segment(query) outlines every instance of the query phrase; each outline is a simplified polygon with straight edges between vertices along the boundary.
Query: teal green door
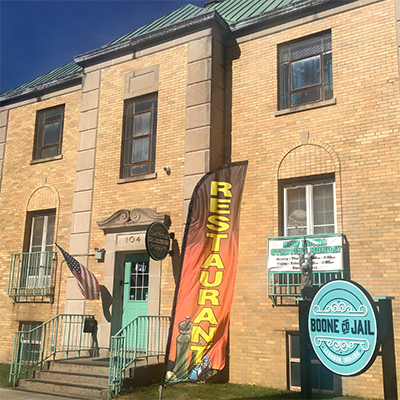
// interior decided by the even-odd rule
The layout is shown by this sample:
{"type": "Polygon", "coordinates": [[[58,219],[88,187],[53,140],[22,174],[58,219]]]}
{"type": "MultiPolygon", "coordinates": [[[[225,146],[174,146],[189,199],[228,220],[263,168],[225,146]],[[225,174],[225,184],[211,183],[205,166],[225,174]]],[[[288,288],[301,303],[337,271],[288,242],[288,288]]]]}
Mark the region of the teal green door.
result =
{"type": "Polygon", "coordinates": [[[122,327],[124,327],[133,320],[139,316],[146,316],[148,312],[149,273],[149,259],[148,254],[132,254],[125,257],[124,268],[123,302],[122,313],[122,327]]]}

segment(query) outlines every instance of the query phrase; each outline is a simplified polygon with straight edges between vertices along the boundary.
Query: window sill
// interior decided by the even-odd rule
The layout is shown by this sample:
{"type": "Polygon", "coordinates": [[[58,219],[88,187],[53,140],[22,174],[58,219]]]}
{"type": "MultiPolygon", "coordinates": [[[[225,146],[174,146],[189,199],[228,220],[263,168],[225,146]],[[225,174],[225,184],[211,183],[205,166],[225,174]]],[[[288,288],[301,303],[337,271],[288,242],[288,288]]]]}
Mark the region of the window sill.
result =
{"type": "Polygon", "coordinates": [[[299,112],[328,106],[332,105],[336,105],[336,98],[332,98],[332,99],[324,101],[313,103],[303,105],[295,107],[293,107],[289,109],[279,110],[274,113],[276,117],[280,116],[299,112]]]}
{"type": "Polygon", "coordinates": [[[30,161],[30,165],[34,165],[36,164],[43,163],[56,160],[59,160],[63,158],[62,154],[59,155],[45,158],[44,158],[36,160],[32,160],[30,161]]]}
{"type": "Polygon", "coordinates": [[[151,173],[153,174],[142,175],[133,177],[125,178],[121,178],[117,179],[117,184],[122,184],[132,182],[147,180],[149,180],[157,178],[157,173],[151,173]]]}

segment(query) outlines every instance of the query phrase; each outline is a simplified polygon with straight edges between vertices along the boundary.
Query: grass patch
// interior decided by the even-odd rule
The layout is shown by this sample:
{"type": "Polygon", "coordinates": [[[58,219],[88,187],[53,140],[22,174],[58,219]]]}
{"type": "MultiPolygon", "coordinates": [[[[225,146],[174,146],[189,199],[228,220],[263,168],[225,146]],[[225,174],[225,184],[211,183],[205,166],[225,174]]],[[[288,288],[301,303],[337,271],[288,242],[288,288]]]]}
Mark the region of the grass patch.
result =
{"type": "MultiPolygon", "coordinates": [[[[301,392],[282,390],[259,386],[251,385],[221,384],[183,384],[179,385],[163,387],[162,400],[258,400],[265,399],[276,400],[294,400],[301,399],[301,392]]],[[[129,389],[130,390],[123,390],[119,398],[121,400],[159,400],[158,384],[154,384],[149,386],[129,389]]],[[[343,396],[337,397],[330,395],[313,394],[313,399],[346,400],[367,400],[364,398],[353,396],[343,396]]]]}
{"type": "Polygon", "coordinates": [[[0,387],[7,387],[12,385],[9,382],[9,376],[10,368],[10,364],[0,364],[0,387]]]}

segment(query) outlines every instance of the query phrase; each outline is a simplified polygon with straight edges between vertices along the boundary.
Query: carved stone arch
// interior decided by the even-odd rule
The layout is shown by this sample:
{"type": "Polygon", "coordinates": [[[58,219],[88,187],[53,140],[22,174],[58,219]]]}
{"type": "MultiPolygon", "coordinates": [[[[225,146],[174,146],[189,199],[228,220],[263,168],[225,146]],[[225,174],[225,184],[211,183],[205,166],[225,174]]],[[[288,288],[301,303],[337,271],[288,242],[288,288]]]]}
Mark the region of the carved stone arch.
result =
{"type": "Polygon", "coordinates": [[[50,209],[59,209],[60,201],[59,192],[51,185],[47,184],[34,190],[28,199],[26,207],[27,212],[50,209]]]}
{"type": "Polygon", "coordinates": [[[278,180],[305,176],[326,174],[331,173],[340,173],[340,164],[339,159],[335,151],[326,143],[316,140],[311,140],[306,144],[296,143],[290,149],[286,148],[279,162],[277,173],[278,180]]]}
{"type": "Polygon", "coordinates": [[[169,227],[171,223],[169,215],[161,213],[157,213],[153,208],[144,208],[142,209],[133,209],[131,210],[121,209],[102,221],[97,222],[98,227],[103,230],[104,234],[119,232],[129,232],[146,230],[149,225],[154,222],[162,222],[169,227]]]}

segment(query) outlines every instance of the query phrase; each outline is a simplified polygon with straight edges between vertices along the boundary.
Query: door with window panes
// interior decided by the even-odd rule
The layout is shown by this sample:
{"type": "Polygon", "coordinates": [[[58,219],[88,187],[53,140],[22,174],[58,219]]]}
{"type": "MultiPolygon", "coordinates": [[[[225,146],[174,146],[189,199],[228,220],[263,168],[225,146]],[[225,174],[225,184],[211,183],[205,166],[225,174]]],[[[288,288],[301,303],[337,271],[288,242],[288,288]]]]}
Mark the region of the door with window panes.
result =
{"type": "Polygon", "coordinates": [[[122,328],[139,316],[146,316],[148,312],[149,273],[149,259],[148,255],[143,253],[144,254],[130,254],[125,257],[124,268],[123,302],[122,315],[122,328]]]}
{"type": "Polygon", "coordinates": [[[45,288],[50,286],[51,280],[51,269],[52,265],[55,221],[55,211],[32,216],[29,241],[29,253],[25,260],[26,286],[32,288],[45,288]]]}
{"type": "Polygon", "coordinates": [[[285,236],[309,235],[336,233],[335,186],[334,182],[326,182],[315,182],[309,183],[288,185],[284,187],[284,231],[285,236]]]}

